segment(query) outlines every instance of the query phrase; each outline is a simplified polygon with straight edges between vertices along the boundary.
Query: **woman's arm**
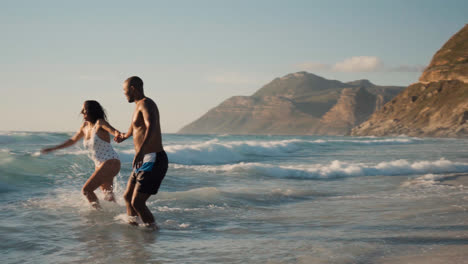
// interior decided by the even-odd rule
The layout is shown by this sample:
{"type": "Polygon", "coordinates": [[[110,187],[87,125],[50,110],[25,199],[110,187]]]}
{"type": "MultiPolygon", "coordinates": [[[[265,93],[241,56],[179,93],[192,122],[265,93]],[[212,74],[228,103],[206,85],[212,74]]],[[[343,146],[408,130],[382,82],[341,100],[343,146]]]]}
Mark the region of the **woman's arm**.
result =
{"type": "Polygon", "coordinates": [[[103,119],[99,119],[97,123],[98,127],[102,128],[108,132],[115,137],[117,137],[119,136],[120,132],[110,125],[107,121],[103,119]]]}
{"type": "Polygon", "coordinates": [[[53,151],[71,146],[74,144],[84,136],[84,134],[83,130],[85,126],[85,123],[83,123],[78,132],[73,136],[69,139],[63,143],[59,145],[53,147],[42,149],[41,152],[42,154],[46,154],[53,151]]]}

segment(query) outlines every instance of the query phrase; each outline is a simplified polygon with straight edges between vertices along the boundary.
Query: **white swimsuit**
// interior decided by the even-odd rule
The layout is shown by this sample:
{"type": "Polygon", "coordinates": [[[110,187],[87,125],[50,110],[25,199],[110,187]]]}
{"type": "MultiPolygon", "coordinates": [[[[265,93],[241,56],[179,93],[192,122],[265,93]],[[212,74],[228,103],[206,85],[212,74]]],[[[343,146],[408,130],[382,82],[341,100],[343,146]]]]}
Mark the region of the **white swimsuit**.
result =
{"type": "Polygon", "coordinates": [[[118,154],[114,150],[110,143],[103,140],[97,135],[94,126],[92,130],[90,139],[84,139],[83,142],[84,147],[90,151],[90,157],[94,162],[96,167],[99,167],[103,163],[108,160],[113,159],[119,159],[118,154]]]}

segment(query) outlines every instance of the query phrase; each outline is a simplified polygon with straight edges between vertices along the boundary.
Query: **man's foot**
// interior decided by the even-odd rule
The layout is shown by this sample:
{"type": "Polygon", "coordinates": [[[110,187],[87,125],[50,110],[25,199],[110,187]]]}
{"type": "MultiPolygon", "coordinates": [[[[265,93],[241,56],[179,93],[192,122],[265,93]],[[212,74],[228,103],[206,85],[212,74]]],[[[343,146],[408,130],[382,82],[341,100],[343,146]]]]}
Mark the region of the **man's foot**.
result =
{"type": "Polygon", "coordinates": [[[139,226],[138,222],[137,221],[137,216],[127,216],[128,222],[130,225],[135,226],[139,226]]]}
{"type": "Polygon", "coordinates": [[[144,226],[148,229],[152,231],[156,231],[160,229],[159,228],[156,224],[157,223],[151,223],[147,224],[144,224],[144,226]]]}
{"type": "Polygon", "coordinates": [[[105,200],[111,202],[116,202],[114,194],[111,192],[107,192],[106,194],[105,192],[104,199],[105,200]]]}

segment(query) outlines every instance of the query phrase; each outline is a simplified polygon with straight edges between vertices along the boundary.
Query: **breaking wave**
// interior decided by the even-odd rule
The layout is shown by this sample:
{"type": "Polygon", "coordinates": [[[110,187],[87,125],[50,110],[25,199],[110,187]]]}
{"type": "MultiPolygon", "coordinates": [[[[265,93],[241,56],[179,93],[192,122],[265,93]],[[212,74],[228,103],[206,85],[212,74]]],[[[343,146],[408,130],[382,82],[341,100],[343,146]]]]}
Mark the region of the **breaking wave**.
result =
{"type": "MultiPolygon", "coordinates": [[[[404,138],[374,139],[329,139],[307,140],[296,139],[268,141],[234,141],[224,142],[214,139],[206,142],[187,145],[171,145],[164,147],[172,163],[192,165],[211,164],[226,164],[244,161],[257,157],[284,157],[292,154],[296,154],[300,155],[302,150],[308,150],[325,145],[340,143],[368,145],[397,144],[412,144],[421,140],[416,138],[404,138]]],[[[134,153],[131,151],[123,151],[126,153],[134,153]]]]}
{"type": "Polygon", "coordinates": [[[211,165],[183,165],[173,164],[174,169],[191,169],[204,172],[213,173],[225,173],[240,174],[257,175],[281,178],[321,179],[363,176],[388,176],[409,175],[451,173],[455,173],[468,172],[468,163],[454,162],[445,159],[441,159],[432,161],[418,161],[412,162],[402,159],[386,162],[382,162],[375,164],[351,163],[336,160],[327,164],[305,165],[283,165],[285,166],[260,163],[242,163],[215,166],[211,165]]]}

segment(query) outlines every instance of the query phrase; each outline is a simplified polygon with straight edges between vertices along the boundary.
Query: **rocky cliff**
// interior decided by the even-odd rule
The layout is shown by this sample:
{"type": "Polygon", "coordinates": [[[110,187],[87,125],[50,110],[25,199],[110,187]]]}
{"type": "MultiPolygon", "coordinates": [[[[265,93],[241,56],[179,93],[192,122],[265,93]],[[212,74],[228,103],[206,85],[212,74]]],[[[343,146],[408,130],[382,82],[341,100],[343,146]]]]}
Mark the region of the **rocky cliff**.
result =
{"type": "Polygon", "coordinates": [[[316,134],[341,135],[345,134],[353,127],[357,124],[359,124],[364,121],[378,108],[379,102],[383,99],[382,95],[376,95],[369,92],[364,88],[361,87],[356,89],[348,88],[343,89],[337,103],[321,118],[316,134]]]}
{"type": "Polygon", "coordinates": [[[436,82],[443,80],[459,80],[468,84],[468,24],[460,30],[460,31],[450,38],[434,56],[431,62],[420,77],[419,81],[423,83],[436,82]]]}
{"type": "Polygon", "coordinates": [[[369,119],[352,130],[352,135],[361,136],[373,135],[380,136],[399,135],[403,134],[411,136],[456,137],[468,137],[468,24],[448,40],[434,56],[429,66],[425,69],[418,82],[409,86],[380,110],[374,113],[369,119]]]}
{"type": "Polygon", "coordinates": [[[352,127],[367,119],[373,112],[401,91],[404,87],[388,86],[377,86],[366,80],[362,80],[346,83],[334,80],[328,80],[319,76],[305,72],[298,72],[276,79],[264,86],[251,96],[235,96],[228,99],[209,111],[197,120],[182,128],[179,133],[209,134],[216,133],[245,134],[297,134],[320,135],[344,135],[349,133],[352,127]]]}

